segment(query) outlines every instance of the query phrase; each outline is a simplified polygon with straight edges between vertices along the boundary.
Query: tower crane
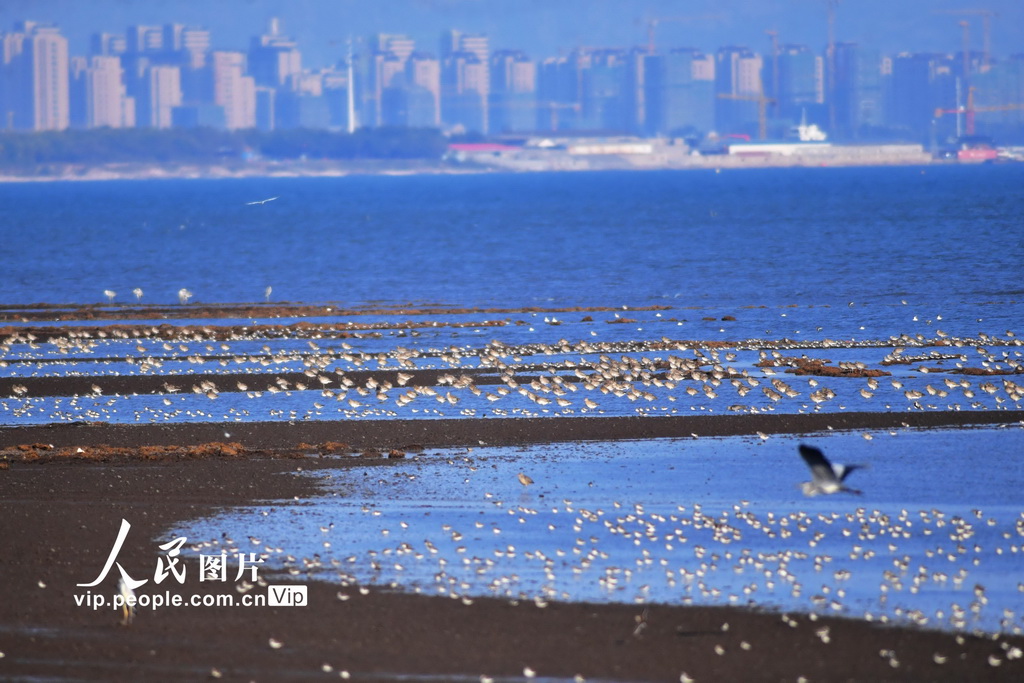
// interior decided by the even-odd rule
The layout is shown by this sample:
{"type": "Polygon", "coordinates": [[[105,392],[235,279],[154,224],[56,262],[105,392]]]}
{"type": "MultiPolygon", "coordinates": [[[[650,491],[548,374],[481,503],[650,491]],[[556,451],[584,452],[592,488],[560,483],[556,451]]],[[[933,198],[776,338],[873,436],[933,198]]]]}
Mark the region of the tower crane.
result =
{"type": "Polygon", "coordinates": [[[982,19],[983,43],[983,54],[982,67],[984,71],[989,68],[991,53],[991,29],[992,19],[998,15],[996,12],[988,9],[972,8],[967,9],[949,10],[934,10],[932,14],[938,14],[958,16],[980,16],[982,19]]]}
{"type": "Polygon", "coordinates": [[[966,106],[951,109],[937,108],[934,113],[936,120],[945,114],[964,114],[965,118],[965,135],[972,136],[976,133],[975,118],[977,112],[987,112],[1019,110],[1024,109],[1024,103],[997,105],[977,107],[974,103],[974,95],[975,89],[973,86],[968,89],[968,94],[966,106]]]}

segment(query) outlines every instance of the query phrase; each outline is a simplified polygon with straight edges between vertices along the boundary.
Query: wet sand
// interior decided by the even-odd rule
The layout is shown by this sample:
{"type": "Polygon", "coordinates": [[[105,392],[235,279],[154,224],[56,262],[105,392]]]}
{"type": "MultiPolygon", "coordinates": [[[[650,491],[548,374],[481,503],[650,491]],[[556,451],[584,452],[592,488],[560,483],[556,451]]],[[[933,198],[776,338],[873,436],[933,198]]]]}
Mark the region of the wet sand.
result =
{"type": "MultiPolygon", "coordinates": [[[[495,599],[462,601],[372,589],[367,592],[290,577],[271,577],[271,583],[309,583],[308,607],[206,607],[142,610],[129,628],[119,624],[119,612],[75,606],[76,583],[91,582],[106,559],[122,517],[133,525],[118,559],[134,578],[149,576],[172,524],[234,506],[311,494],[316,481],[291,473],[325,467],[399,467],[401,460],[346,456],[307,457],[327,449],[315,446],[318,433],[342,440],[348,427],[363,430],[351,441],[356,456],[376,442],[379,452],[411,440],[458,445],[478,436],[494,445],[520,443],[523,439],[651,436],[652,418],[541,419],[542,424],[516,425],[517,420],[431,420],[406,433],[391,423],[296,425],[59,426],[0,430],[6,468],[0,471],[0,514],[4,549],[0,604],[0,677],[33,676],[88,679],[189,678],[256,679],[337,678],[347,671],[353,680],[387,680],[405,676],[435,676],[434,680],[479,680],[480,676],[522,678],[527,667],[541,677],[678,682],[683,672],[697,680],[961,680],[1021,680],[1024,660],[1007,657],[1011,647],[1024,647],[1024,638],[993,638],[885,626],[850,619],[791,617],[734,608],[550,603],[544,607],[495,599]],[[211,429],[232,429],[252,448],[232,455],[216,451],[142,459],[143,447],[161,443],[202,443],[211,429]],[[85,447],[98,443],[118,445],[106,462],[87,462],[56,454],[63,447],[85,447]],[[53,443],[56,449],[17,449],[17,444],[53,443]]],[[[785,431],[824,429],[849,415],[766,416],[756,427],[785,431]]],[[[749,434],[743,415],[708,418],[703,428],[721,433],[749,434]]],[[[223,585],[193,581],[167,589],[184,594],[224,591],[223,585]]],[[[892,418],[942,421],[950,416],[924,412],[892,418]]],[[[102,586],[114,593],[113,571],[102,586]]]]}
{"type": "MultiPolygon", "coordinates": [[[[218,678],[233,680],[329,679],[376,680],[522,680],[528,672],[552,680],[680,681],[682,673],[696,680],[1024,680],[1023,638],[985,637],[889,626],[860,620],[763,613],[741,608],[514,602],[494,598],[461,600],[315,582],[302,574],[266,577],[272,584],[308,584],[307,607],[188,607],[141,610],[130,627],[121,625],[119,612],[76,605],[75,601],[106,561],[122,518],[133,525],[117,558],[132,577],[150,577],[175,524],[258,502],[300,500],[315,493],[316,479],[294,474],[319,469],[401,467],[404,453],[433,448],[642,438],[811,433],[831,429],[859,430],[966,426],[1022,421],[1021,410],[768,413],[716,415],[317,420],[128,424],[95,421],[0,427],[0,679],[172,680],[218,678]]],[[[0,319],[41,324],[0,329],[0,336],[34,335],[40,338],[113,334],[146,339],[236,339],[239,329],[232,325],[180,324],[186,319],[259,316],[266,324],[245,329],[264,338],[330,336],[438,326],[432,308],[346,311],[345,315],[420,316],[415,322],[269,325],[271,317],[341,315],[325,305],[246,305],[178,307],[6,306],[0,319]],[[47,326],[57,319],[108,321],[80,327],[47,326]]],[[[161,393],[169,376],[67,376],[0,378],[0,395],[61,396],[89,393],[98,382],[103,393],[161,393]]],[[[145,585],[139,593],[214,594],[233,592],[237,585],[197,581],[198,566],[189,561],[189,582],[145,585]]],[[[473,323],[450,321],[442,324],[482,326],[502,315],[549,310],[466,309],[473,323]]],[[[416,368],[414,381],[435,385],[442,370],[416,368]]],[[[466,368],[477,384],[497,382],[492,371],[466,368]]],[[[115,594],[117,572],[113,569],[96,591],[115,594]]],[[[301,373],[278,373],[262,379],[298,381],[301,373]]],[[[347,373],[360,384],[371,376],[368,370],[347,373]]],[[[175,378],[185,392],[197,376],[175,378]]],[[[244,376],[214,375],[225,386],[244,376]]],[[[613,309],[570,309],[583,313],[613,309]]]]}

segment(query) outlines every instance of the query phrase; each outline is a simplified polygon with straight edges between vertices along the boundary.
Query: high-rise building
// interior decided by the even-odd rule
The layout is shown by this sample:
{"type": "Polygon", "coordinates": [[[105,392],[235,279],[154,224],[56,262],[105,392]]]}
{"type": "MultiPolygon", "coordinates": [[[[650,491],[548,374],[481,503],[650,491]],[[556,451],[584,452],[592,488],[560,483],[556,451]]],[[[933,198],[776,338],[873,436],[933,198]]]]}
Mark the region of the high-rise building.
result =
{"type": "Polygon", "coordinates": [[[92,57],[84,75],[85,115],[85,123],[88,128],[108,127],[112,128],[135,127],[135,103],[133,98],[127,96],[123,82],[120,57],[98,55],[92,57]]]}
{"type": "Polygon", "coordinates": [[[441,122],[440,108],[441,90],[441,66],[439,60],[431,53],[413,52],[406,61],[406,85],[408,92],[405,105],[407,126],[440,128],[441,122]]]}
{"type": "Polygon", "coordinates": [[[29,130],[63,130],[69,126],[70,118],[68,43],[57,27],[30,22],[16,22],[14,34],[5,34],[0,40],[3,49],[0,94],[0,106],[3,110],[2,127],[29,130]]]}
{"type": "Polygon", "coordinates": [[[90,38],[90,56],[101,55],[121,55],[125,53],[127,49],[127,43],[124,35],[103,32],[92,34],[90,38]]]}
{"type": "Polygon", "coordinates": [[[441,117],[444,125],[473,132],[485,133],[489,132],[489,103],[490,89],[489,40],[487,36],[476,34],[465,34],[456,30],[450,30],[443,33],[441,43],[442,62],[441,67],[441,117]]]}
{"type": "Polygon", "coordinates": [[[214,51],[211,56],[213,95],[213,104],[223,107],[225,127],[229,129],[244,129],[256,127],[255,83],[253,77],[245,75],[245,54],[238,52],[214,51]]]}
{"type": "Polygon", "coordinates": [[[774,119],[787,127],[795,125],[806,118],[808,123],[825,124],[828,116],[824,112],[824,95],[823,84],[819,77],[823,67],[823,58],[813,52],[805,45],[786,44],[779,47],[778,54],[772,58],[777,62],[778,83],[771,83],[775,69],[766,69],[766,94],[777,101],[770,110],[774,119]]]}
{"type": "Polygon", "coordinates": [[[7,130],[16,128],[16,108],[21,104],[19,99],[24,91],[24,85],[20,82],[23,78],[23,71],[17,68],[24,46],[25,35],[21,33],[0,33],[0,130],[7,130]]]}
{"type": "Polygon", "coordinates": [[[490,75],[490,129],[494,132],[518,132],[535,130],[536,123],[537,67],[522,51],[514,50],[496,51],[491,58],[490,75]]]}
{"type": "Polygon", "coordinates": [[[581,74],[581,85],[580,96],[581,116],[578,126],[583,129],[611,132],[624,132],[629,130],[631,121],[629,116],[627,90],[627,55],[622,50],[612,49],[591,51],[581,74]]]}
{"type": "Polygon", "coordinates": [[[881,56],[877,51],[852,43],[838,43],[835,47],[835,86],[832,90],[835,100],[836,130],[831,133],[839,139],[855,139],[871,129],[882,125],[883,117],[881,56]]]}
{"type": "Polygon", "coordinates": [[[384,97],[385,91],[404,88],[405,84],[405,61],[395,54],[383,52],[377,52],[370,56],[368,70],[367,87],[364,94],[366,98],[362,120],[366,121],[375,126],[383,125],[386,119],[395,118],[385,114],[384,97]]]}
{"type": "MultiPolygon", "coordinates": [[[[956,109],[958,105],[958,82],[953,61],[947,54],[920,54],[900,53],[892,62],[891,84],[887,106],[887,123],[891,127],[924,141],[928,139],[936,108],[956,109]]],[[[956,135],[956,117],[944,117],[937,122],[938,133],[943,136],[956,135]]]]}
{"type": "Polygon", "coordinates": [[[654,60],[655,54],[650,52],[646,47],[642,48],[637,47],[629,51],[624,64],[623,104],[624,110],[624,120],[622,130],[631,134],[643,134],[648,126],[653,114],[651,107],[649,82],[652,70],[656,69],[654,60]]]}
{"type": "MultiPolygon", "coordinates": [[[[127,94],[136,100],[136,121],[143,126],[163,126],[169,114],[166,106],[154,104],[150,70],[158,66],[179,67],[178,86],[182,93],[179,104],[183,102],[193,103],[210,102],[212,94],[209,75],[205,70],[210,43],[210,32],[204,28],[170,23],[162,26],[140,25],[128,26],[125,39],[126,49],[120,54],[127,94]],[[153,106],[164,106],[162,111],[154,110],[153,106]]],[[[116,37],[106,38],[107,34],[97,34],[93,40],[94,53],[106,42],[116,46],[116,37]]],[[[166,84],[169,76],[165,73],[156,77],[166,84]]]]}
{"type": "Polygon", "coordinates": [[[147,75],[147,82],[146,95],[148,118],[137,122],[141,126],[150,126],[156,128],[167,128],[172,126],[174,108],[181,105],[183,101],[181,85],[181,68],[176,66],[156,65],[150,68],[147,75]]]}
{"type": "Polygon", "coordinates": [[[394,55],[404,64],[416,49],[414,39],[402,34],[392,34],[380,33],[372,36],[369,41],[372,52],[394,55]]]}
{"type": "Polygon", "coordinates": [[[289,86],[293,77],[301,74],[301,55],[295,42],[280,33],[280,26],[278,18],[272,18],[269,23],[267,34],[252,38],[248,55],[248,66],[250,75],[254,78],[256,85],[281,89],[289,86]]]}
{"type": "Polygon", "coordinates": [[[714,59],[696,50],[682,48],[672,50],[666,54],[649,55],[647,74],[647,116],[643,130],[650,135],[696,135],[714,129],[714,59]]]}
{"type": "Polygon", "coordinates": [[[584,54],[578,51],[567,57],[562,56],[544,59],[538,66],[537,75],[537,130],[556,132],[576,128],[579,117],[582,62],[585,58],[584,54]]]}
{"type": "Polygon", "coordinates": [[[193,27],[173,23],[164,25],[162,43],[164,52],[166,56],[163,61],[180,66],[184,69],[203,69],[206,65],[206,61],[211,45],[210,30],[200,27],[193,27]]]}
{"type": "Polygon", "coordinates": [[[404,125],[396,122],[405,120],[405,96],[407,63],[415,49],[415,42],[406,36],[397,34],[376,34],[368,39],[371,48],[369,59],[365,61],[364,100],[360,120],[368,122],[373,126],[388,125],[404,125]]]}
{"type": "MultiPolygon", "coordinates": [[[[327,105],[329,120],[329,128],[349,131],[349,85],[350,81],[347,61],[343,62],[330,69],[325,70],[322,75],[323,85],[323,97],[327,105]]],[[[356,99],[353,92],[353,110],[356,99]]],[[[351,130],[355,130],[354,122],[351,130]]]]}
{"type": "Polygon", "coordinates": [[[163,30],[160,26],[148,25],[133,25],[128,27],[126,35],[126,53],[158,53],[164,50],[164,34],[163,30]]]}
{"type": "Polygon", "coordinates": [[[737,133],[754,134],[758,129],[760,112],[758,98],[765,96],[761,78],[762,68],[762,57],[744,47],[728,46],[719,49],[716,55],[715,80],[715,124],[719,133],[737,133]]]}

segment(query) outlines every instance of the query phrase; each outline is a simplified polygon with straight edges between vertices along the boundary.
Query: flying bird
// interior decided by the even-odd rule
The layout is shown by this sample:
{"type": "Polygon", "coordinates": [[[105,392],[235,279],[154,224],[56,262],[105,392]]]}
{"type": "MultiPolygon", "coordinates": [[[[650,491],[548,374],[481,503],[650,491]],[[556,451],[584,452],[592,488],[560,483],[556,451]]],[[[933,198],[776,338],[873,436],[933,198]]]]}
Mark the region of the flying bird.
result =
{"type": "Polygon", "coordinates": [[[279,196],[276,196],[268,198],[249,202],[246,203],[246,205],[262,205],[275,200],[279,199],[279,196]]]}
{"type": "Polygon", "coordinates": [[[818,448],[802,444],[799,447],[800,454],[811,470],[812,480],[808,482],[802,482],[800,486],[803,493],[810,497],[820,494],[830,494],[842,491],[860,495],[861,491],[846,487],[843,482],[852,471],[864,467],[860,465],[833,465],[818,448]]]}

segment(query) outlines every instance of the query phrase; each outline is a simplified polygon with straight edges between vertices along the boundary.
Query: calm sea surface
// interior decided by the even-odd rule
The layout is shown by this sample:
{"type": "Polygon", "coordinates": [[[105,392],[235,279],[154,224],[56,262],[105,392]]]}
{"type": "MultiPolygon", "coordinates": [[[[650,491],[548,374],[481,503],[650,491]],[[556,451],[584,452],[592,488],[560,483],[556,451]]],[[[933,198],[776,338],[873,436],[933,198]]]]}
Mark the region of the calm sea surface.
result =
{"type": "Polygon", "coordinates": [[[132,288],[142,287],[145,302],[173,302],[182,286],[194,292],[194,302],[262,301],[269,285],[275,300],[479,305],[782,306],[793,304],[908,303],[940,307],[1016,301],[1024,294],[1020,273],[1024,252],[1024,166],[758,170],[558,174],[130,181],[0,185],[0,220],[5,284],[0,303],[100,303],[107,288],[128,302],[132,288]],[[245,203],[275,196],[281,197],[262,206],[245,203]]]}

